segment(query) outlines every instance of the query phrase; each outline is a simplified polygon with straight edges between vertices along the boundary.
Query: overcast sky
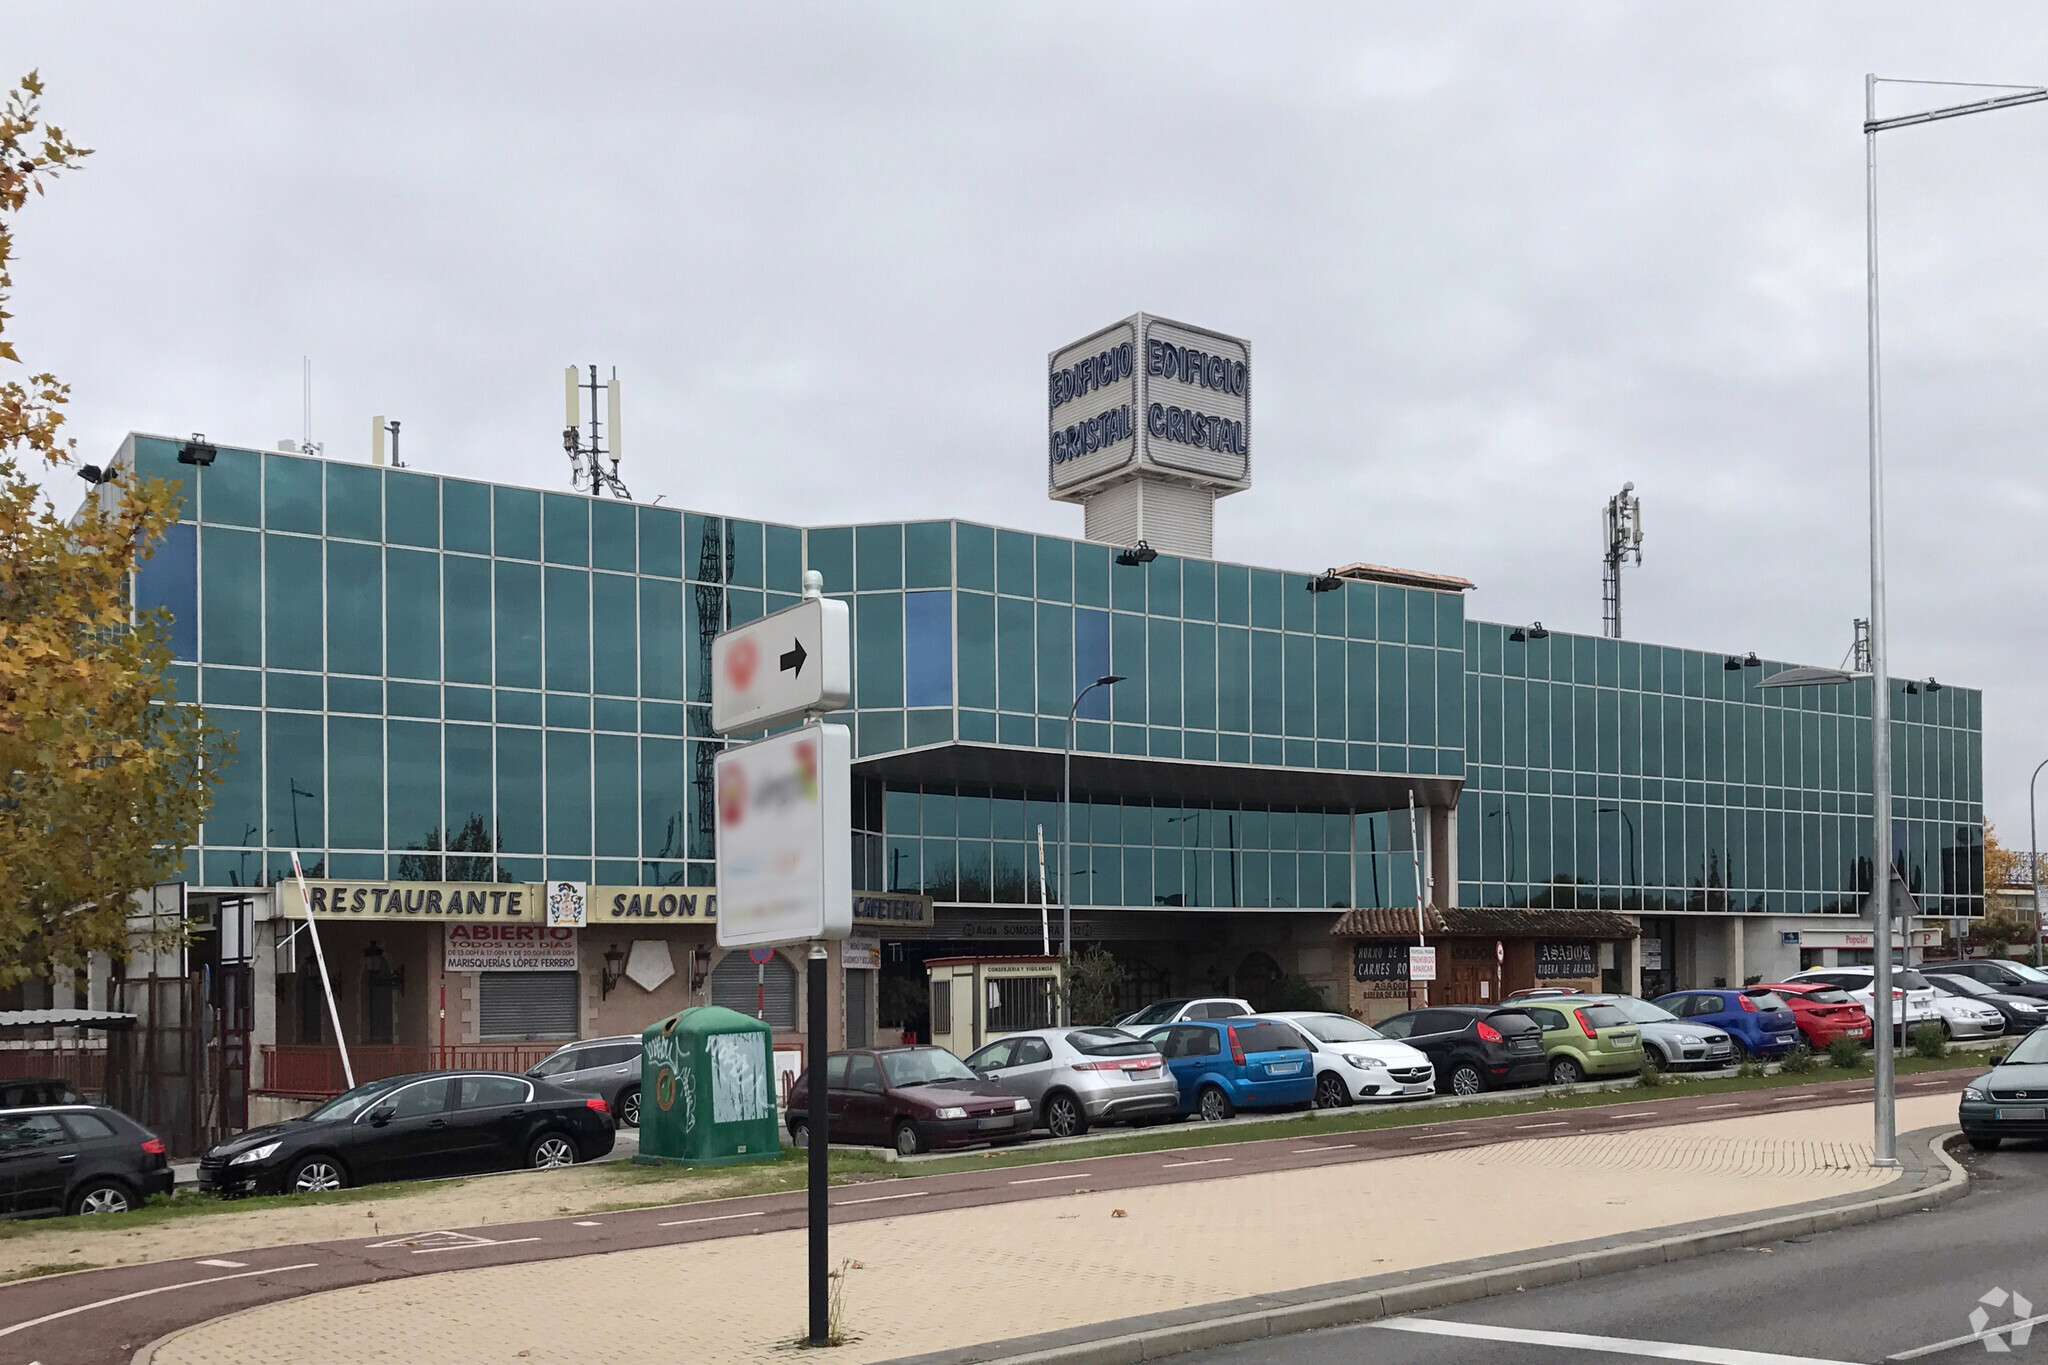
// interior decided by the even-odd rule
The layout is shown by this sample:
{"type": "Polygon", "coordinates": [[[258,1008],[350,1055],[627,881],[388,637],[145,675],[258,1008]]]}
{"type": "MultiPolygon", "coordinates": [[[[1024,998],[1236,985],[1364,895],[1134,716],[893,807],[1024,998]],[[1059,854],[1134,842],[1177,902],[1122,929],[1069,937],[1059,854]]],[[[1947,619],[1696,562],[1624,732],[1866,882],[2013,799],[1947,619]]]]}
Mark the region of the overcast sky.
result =
{"type": "MultiPolygon", "coordinates": [[[[793,523],[956,516],[1078,536],[1081,511],[1044,497],[1046,352],[1139,309],[1250,338],[1255,368],[1254,488],[1218,505],[1218,557],[1307,571],[1359,559],[1470,576],[1474,616],[1597,632],[1601,504],[1626,479],[1641,493],[1648,536],[1623,600],[1630,638],[1836,664],[1867,607],[1862,75],[2048,82],[2048,17],[2035,5],[1042,5],[514,6],[126,6],[10,4],[7,54],[48,80],[47,111],[98,155],[23,217],[12,332],[26,358],[71,380],[80,453],[96,460],[134,428],[265,446],[301,434],[300,356],[313,357],[315,433],[334,457],[366,458],[371,415],[400,418],[409,464],[563,488],[561,369],[571,362],[616,366],[625,389],[626,476],[641,499],[793,523]]],[[[2010,844],[2026,844],[2026,776],[2048,751],[2044,429],[2048,429],[2048,105],[1887,134],[1882,176],[1893,671],[1984,688],[1988,807],[2010,844]]],[[[1971,96],[1889,87],[1884,112],[1971,96]]]]}

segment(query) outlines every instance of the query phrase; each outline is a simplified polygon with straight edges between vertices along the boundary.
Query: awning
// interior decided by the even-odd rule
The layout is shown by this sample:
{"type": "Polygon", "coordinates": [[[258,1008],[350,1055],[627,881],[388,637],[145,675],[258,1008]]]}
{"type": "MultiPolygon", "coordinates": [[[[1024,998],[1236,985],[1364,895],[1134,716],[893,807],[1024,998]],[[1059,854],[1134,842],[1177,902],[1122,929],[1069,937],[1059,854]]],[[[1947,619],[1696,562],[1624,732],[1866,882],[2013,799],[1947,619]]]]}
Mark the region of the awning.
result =
{"type": "Polygon", "coordinates": [[[138,1016],[128,1013],[71,1009],[36,1009],[32,1010],[0,1011],[0,1028],[53,1027],[121,1028],[135,1025],[138,1016]]]}
{"type": "MultiPolygon", "coordinates": [[[[1640,926],[1634,918],[1613,912],[1489,907],[1431,907],[1423,909],[1424,935],[1570,939],[1634,939],[1641,936],[1640,926]]],[[[1413,938],[1417,932],[1417,914],[1413,908],[1356,908],[1343,914],[1329,932],[1334,936],[1352,938],[1413,938]]]]}

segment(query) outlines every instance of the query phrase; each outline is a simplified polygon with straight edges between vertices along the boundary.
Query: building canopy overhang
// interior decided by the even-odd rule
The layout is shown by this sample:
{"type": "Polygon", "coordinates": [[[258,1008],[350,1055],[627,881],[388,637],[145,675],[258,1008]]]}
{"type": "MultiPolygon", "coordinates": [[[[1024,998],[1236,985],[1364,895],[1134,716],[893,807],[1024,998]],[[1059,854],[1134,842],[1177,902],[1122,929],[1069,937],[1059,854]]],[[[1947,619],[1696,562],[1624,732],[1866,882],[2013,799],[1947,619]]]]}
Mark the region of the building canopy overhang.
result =
{"type": "MultiPolygon", "coordinates": [[[[1600,911],[1532,910],[1497,907],[1442,908],[1431,906],[1422,911],[1422,930],[1425,936],[1619,940],[1640,938],[1640,925],[1630,916],[1600,911]]],[[[1414,908],[1357,908],[1344,913],[1329,930],[1333,936],[1347,938],[1414,938],[1418,932],[1418,916],[1414,908]]]]}

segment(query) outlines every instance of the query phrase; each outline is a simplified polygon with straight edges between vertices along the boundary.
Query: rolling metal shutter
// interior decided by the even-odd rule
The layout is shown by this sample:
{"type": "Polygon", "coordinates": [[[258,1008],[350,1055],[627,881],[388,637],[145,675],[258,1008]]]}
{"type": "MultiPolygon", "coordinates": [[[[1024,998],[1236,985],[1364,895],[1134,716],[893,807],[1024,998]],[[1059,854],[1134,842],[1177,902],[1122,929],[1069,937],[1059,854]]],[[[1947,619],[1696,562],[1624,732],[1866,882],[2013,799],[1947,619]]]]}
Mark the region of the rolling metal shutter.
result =
{"type": "Polygon", "coordinates": [[[479,973],[479,1035],[482,1040],[575,1037],[581,1034],[580,974],[572,971],[509,971],[479,973]]]}
{"type": "Polygon", "coordinates": [[[765,990],[765,1021],[774,1029],[788,1031],[797,1028],[796,987],[796,970],[780,953],[767,962],[761,983],[757,988],[757,968],[745,951],[728,953],[717,965],[709,977],[711,1003],[734,1010],[751,1018],[756,1016],[759,999],[756,991],[765,990]]]}

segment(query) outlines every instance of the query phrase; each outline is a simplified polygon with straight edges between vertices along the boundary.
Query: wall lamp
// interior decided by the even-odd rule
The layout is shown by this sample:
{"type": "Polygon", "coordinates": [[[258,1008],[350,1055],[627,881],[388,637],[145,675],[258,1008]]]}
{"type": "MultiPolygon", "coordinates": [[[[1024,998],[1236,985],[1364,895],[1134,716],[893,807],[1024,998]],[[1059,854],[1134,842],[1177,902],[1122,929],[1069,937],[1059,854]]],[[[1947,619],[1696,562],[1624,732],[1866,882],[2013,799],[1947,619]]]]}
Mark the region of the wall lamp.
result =
{"type": "Polygon", "coordinates": [[[1304,585],[1310,593],[1325,593],[1338,590],[1343,586],[1344,580],[1333,570],[1327,570],[1324,574],[1310,580],[1304,585]]]}
{"type": "Polygon", "coordinates": [[[1508,639],[1512,642],[1525,642],[1529,640],[1538,640],[1547,639],[1550,634],[1540,621],[1536,621],[1526,629],[1518,626],[1511,630],[1508,639]]]}
{"type": "Polygon", "coordinates": [[[194,433],[192,437],[181,446],[177,457],[178,463],[202,467],[209,466],[214,463],[217,453],[216,447],[208,443],[202,433],[194,433]]]}
{"type": "Polygon", "coordinates": [[[1908,695],[1917,695],[1923,690],[1931,694],[1940,691],[1942,686],[1934,678],[1930,677],[1924,680],[1915,681],[1911,680],[1907,681],[1904,687],[1904,692],[1908,695]]]}
{"type": "Polygon", "coordinates": [[[622,978],[625,961],[625,955],[617,944],[612,944],[603,956],[603,964],[601,970],[601,998],[607,998],[618,985],[622,978]]]}
{"type": "Polygon", "coordinates": [[[96,487],[117,480],[119,472],[112,464],[103,469],[98,465],[88,464],[81,467],[76,473],[88,483],[96,487]]]}
{"type": "Polygon", "coordinates": [[[1157,559],[1159,553],[1141,538],[1135,547],[1120,551],[1115,558],[1116,563],[1123,566],[1135,566],[1147,564],[1157,559]]]}
{"type": "Polygon", "coordinates": [[[367,979],[386,983],[398,994],[404,994],[404,968],[402,964],[394,966],[383,948],[376,940],[372,939],[364,951],[364,972],[367,979]]]}

